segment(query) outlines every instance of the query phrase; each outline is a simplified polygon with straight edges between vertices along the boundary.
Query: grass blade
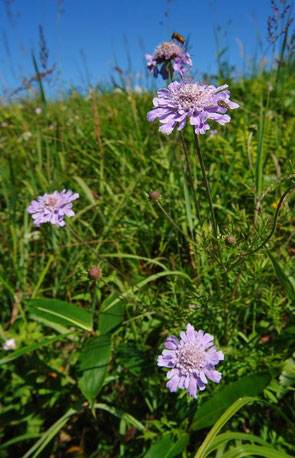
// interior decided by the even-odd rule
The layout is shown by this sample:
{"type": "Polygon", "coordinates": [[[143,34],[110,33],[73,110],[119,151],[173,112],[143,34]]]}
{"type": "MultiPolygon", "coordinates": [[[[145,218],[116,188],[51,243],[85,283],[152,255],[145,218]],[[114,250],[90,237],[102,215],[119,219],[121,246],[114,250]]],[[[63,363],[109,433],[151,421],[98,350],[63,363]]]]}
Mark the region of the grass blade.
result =
{"type": "Polygon", "coordinates": [[[202,458],[206,456],[206,453],[209,447],[212,443],[218,433],[222,428],[230,419],[233,415],[245,405],[259,399],[252,397],[243,397],[234,402],[219,419],[212,428],[208,434],[200,447],[195,455],[195,458],[202,458]]]}

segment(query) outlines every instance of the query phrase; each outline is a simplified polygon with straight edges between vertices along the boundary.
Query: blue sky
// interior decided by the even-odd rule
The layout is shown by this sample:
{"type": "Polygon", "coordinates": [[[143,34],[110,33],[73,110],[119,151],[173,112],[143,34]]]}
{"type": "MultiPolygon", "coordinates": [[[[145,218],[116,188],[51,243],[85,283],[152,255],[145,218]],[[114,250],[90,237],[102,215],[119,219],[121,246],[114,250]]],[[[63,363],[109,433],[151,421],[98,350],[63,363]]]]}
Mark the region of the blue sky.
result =
{"type": "Polygon", "coordinates": [[[115,65],[127,70],[126,48],[130,56],[134,72],[144,72],[144,52],[152,53],[157,44],[170,38],[172,32],[176,31],[186,37],[190,35],[191,52],[195,71],[201,76],[204,72],[212,73],[216,68],[214,29],[219,23],[227,34],[222,43],[230,48],[227,55],[230,64],[235,65],[238,71],[243,70],[243,60],[241,56],[241,44],[242,44],[246,58],[260,53],[257,36],[261,35],[262,49],[266,50],[267,18],[271,13],[271,0],[174,0],[170,1],[164,0],[63,0],[5,0],[0,3],[0,23],[1,29],[0,52],[0,91],[14,89],[20,85],[20,77],[34,74],[31,56],[32,48],[38,56],[39,26],[42,24],[49,51],[49,63],[57,66],[50,91],[53,93],[61,83],[66,89],[70,84],[82,89],[88,83],[95,84],[107,81],[115,65]],[[5,6],[8,2],[12,18],[7,13],[5,6]],[[168,6],[168,18],[164,13],[168,6]],[[57,9],[64,10],[60,14],[57,9]],[[227,26],[230,19],[231,25],[227,26]]]}

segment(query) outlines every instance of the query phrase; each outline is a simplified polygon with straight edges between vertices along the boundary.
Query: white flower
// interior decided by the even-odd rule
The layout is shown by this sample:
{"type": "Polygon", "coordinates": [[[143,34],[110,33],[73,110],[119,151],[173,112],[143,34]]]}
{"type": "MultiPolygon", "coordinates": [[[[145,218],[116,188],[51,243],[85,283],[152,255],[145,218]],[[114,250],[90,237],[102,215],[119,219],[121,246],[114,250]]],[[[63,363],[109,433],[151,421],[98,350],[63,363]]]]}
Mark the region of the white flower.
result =
{"type": "Polygon", "coordinates": [[[12,350],[16,349],[16,343],[14,339],[13,338],[9,338],[11,339],[6,340],[3,346],[3,349],[6,350],[12,350]]]}
{"type": "Polygon", "coordinates": [[[32,133],[30,132],[23,132],[25,133],[21,134],[17,141],[19,142],[17,143],[20,143],[24,141],[28,141],[32,136],[32,133]]]}
{"type": "Polygon", "coordinates": [[[137,85],[136,85],[133,90],[135,93],[142,93],[143,92],[143,88],[141,86],[137,85]]]}

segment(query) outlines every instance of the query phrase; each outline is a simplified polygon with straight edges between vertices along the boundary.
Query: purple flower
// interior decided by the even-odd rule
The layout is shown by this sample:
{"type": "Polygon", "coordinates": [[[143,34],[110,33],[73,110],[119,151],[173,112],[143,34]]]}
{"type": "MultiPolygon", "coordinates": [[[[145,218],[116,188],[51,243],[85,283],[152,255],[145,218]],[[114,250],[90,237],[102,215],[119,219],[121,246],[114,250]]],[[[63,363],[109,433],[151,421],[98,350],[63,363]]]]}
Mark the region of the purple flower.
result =
{"type": "Polygon", "coordinates": [[[214,369],[219,361],[224,359],[223,353],[217,350],[212,341],[214,337],[207,333],[205,335],[203,330],[196,331],[192,325],[188,324],[185,331],[180,333],[181,340],[174,336],[170,336],[165,343],[166,348],[158,358],[158,366],[163,366],[171,369],[167,374],[168,381],[166,386],[172,392],[176,392],[177,388],[188,390],[188,394],[193,398],[197,398],[197,389],[204,390],[209,379],[216,383],[220,382],[222,374],[214,369]]]}
{"type": "Polygon", "coordinates": [[[39,107],[38,106],[35,110],[35,112],[38,116],[39,115],[42,113],[42,109],[39,107]]]}
{"type": "Polygon", "coordinates": [[[65,189],[61,192],[55,191],[50,194],[46,194],[38,197],[38,201],[34,200],[32,201],[30,206],[27,209],[28,212],[32,214],[32,218],[34,219],[34,225],[38,227],[42,224],[48,222],[61,227],[65,225],[65,223],[63,219],[65,215],[69,217],[75,216],[72,208],[72,201],[80,197],[78,193],[73,194],[71,190],[66,191],[65,189]]]}
{"type": "Polygon", "coordinates": [[[217,130],[211,129],[209,135],[209,137],[212,137],[216,135],[217,133],[218,135],[218,131],[217,130]]]}
{"type": "Polygon", "coordinates": [[[181,83],[176,82],[170,83],[167,89],[159,89],[158,96],[153,99],[154,109],[148,112],[147,116],[148,122],[154,122],[157,118],[162,124],[158,130],[168,135],[170,134],[178,123],[177,129],[180,130],[184,128],[186,124],[186,117],[190,118],[190,124],[194,126],[195,134],[204,134],[210,127],[206,120],[211,119],[223,125],[231,120],[230,116],[226,114],[227,110],[238,108],[238,104],[229,100],[230,94],[229,90],[223,90],[229,86],[227,84],[217,87],[214,86],[191,82],[183,79],[181,83]]]}
{"type": "Polygon", "coordinates": [[[172,71],[177,73],[183,78],[187,65],[191,67],[192,63],[190,56],[182,47],[171,41],[172,42],[164,42],[159,45],[156,49],[152,55],[146,54],[146,58],[148,62],[147,67],[149,71],[153,72],[153,73],[156,78],[160,72],[164,80],[168,79],[169,75],[167,67],[170,62],[171,64],[172,71]],[[161,66],[160,70],[158,69],[158,65],[161,66]]]}

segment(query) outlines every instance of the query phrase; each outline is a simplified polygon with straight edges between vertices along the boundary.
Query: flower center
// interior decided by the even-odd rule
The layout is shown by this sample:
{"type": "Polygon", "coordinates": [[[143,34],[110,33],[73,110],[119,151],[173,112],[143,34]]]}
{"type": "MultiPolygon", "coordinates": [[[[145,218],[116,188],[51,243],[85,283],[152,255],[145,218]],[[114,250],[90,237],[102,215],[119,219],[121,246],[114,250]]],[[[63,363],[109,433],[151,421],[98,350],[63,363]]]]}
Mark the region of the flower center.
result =
{"type": "Polygon", "coordinates": [[[59,195],[47,195],[43,200],[42,204],[45,209],[53,211],[57,209],[60,205],[61,200],[59,195]]]}
{"type": "Polygon", "coordinates": [[[154,53],[154,55],[155,59],[159,61],[168,60],[174,58],[178,56],[182,56],[183,52],[182,48],[181,48],[176,44],[172,42],[164,42],[157,47],[154,53]]]}
{"type": "Polygon", "coordinates": [[[204,352],[195,344],[190,343],[186,343],[179,351],[178,360],[179,365],[189,371],[195,370],[196,369],[200,369],[204,361],[204,352]]]}
{"type": "Polygon", "coordinates": [[[188,83],[181,87],[177,93],[174,93],[174,97],[175,101],[178,105],[178,109],[181,109],[185,111],[188,111],[193,109],[202,111],[204,107],[208,106],[212,99],[212,95],[207,86],[203,86],[196,83],[188,83]]]}

